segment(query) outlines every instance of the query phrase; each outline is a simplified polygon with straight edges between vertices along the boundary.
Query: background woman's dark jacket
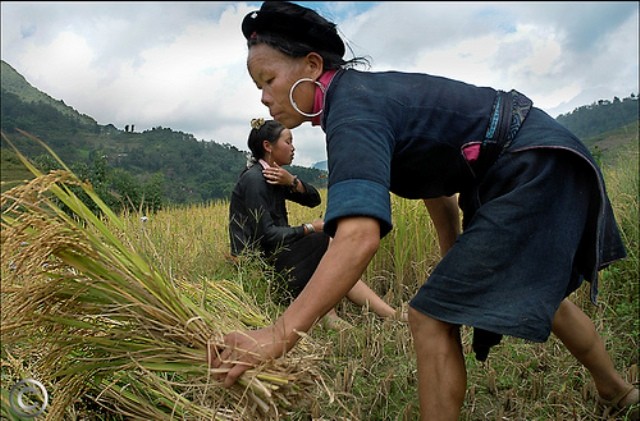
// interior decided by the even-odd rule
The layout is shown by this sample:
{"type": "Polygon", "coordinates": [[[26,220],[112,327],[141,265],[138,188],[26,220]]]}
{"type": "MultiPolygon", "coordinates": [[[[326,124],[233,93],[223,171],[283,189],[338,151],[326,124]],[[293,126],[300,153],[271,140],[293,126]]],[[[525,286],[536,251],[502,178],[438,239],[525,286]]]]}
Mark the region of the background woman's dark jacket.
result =
{"type": "Polygon", "coordinates": [[[229,230],[231,250],[232,255],[237,256],[247,247],[260,250],[269,255],[281,247],[288,245],[304,236],[304,231],[302,226],[289,227],[286,199],[308,207],[315,207],[321,203],[319,192],[312,186],[300,180],[305,188],[305,193],[293,192],[286,186],[268,184],[262,173],[262,165],[255,164],[242,173],[232,193],[229,214],[229,230]]]}

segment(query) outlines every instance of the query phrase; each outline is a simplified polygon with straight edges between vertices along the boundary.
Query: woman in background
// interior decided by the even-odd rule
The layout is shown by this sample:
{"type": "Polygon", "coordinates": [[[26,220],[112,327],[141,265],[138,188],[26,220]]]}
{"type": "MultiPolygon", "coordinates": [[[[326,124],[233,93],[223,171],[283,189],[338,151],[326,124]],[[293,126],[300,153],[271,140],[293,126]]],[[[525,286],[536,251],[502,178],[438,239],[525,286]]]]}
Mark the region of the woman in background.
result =
{"type": "MultiPolygon", "coordinates": [[[[320,195],[314,187],[288,172],[283,166],[292,164],[295,150],[291,131],[274,120],[253,119],[247,144],[252,154],[251,165],[241,174],[231,196],[229,220],[229,231],[232,256],[239,256],[246,250],[256,250],[263,253],[285,282],[285,291],[294,299],[304,288],[330,244],[330,237],[323,232],[324,222],[320,219],[297,226],[289,226],[286,199],[308,207],[315,207],[321,203],[320,195]]],[[[358,280],[346,297],[359,306],[368,305],[371,310],[381,317],[391,317],[396,315],[396,311],[384,301],[362,281],[358,280]]],[[[324,317],[328,327],[338,328],[347,324],[332,310],[324,317]]]]}

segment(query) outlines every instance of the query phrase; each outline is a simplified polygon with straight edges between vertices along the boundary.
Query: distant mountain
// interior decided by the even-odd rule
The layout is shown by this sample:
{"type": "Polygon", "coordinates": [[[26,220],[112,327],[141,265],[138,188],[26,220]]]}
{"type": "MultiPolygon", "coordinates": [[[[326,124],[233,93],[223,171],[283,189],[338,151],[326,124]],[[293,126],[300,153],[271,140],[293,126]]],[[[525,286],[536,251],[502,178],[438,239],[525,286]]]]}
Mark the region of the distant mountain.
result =
{"type": "Polygon", "coordinates": [[[67,105],[61,100],[56,100],[48,95],[40,91],[27,82],[25,78],[21,75],[9,64],[2,60],[0,63],[0,77],[1,81],[0,85],[4,91],[16,95],[22,101],[28,103],[43,103],[49,105],[64,115],[74,118],[87,125],[93,125],[98,123],[91,117],[80,113],[71,107],[67,105]]]}
{"type": "MultiPolygon", "coordinates": [[[[130,189],[132,184],[144,185],[152,182],[162,186],[164,201],[168,203],[195,203],[228,198],[239,175],[246,166],[246,153],[229,144],[197,140],[193,135],[158,126],[142,132],[123,131],[111,124],[99,125],[94,119],[79,112],[33,87],[9,64],[2,60],[0,94],[0,128],[24,155],[30,158],[41,158],[45,151],[33,141],[20,134],[19,129],[44,141],[68,165],[76,168],[89,178],[105,172],[105,165],[112,177],[99,182],[108,182],[113,190],[122,189],[124,179],[130,189]]],[[[303,179],[318,187],[326,187],[326,175],[323,171],[293,165],[290,169],[303,179]]],[[[2,138],[2,177],[4,182],[15,174],[16,158],[7,150],[8,144],[2,138]]],[[[50,165],[52,161],[43,158],[39,160],[50,165]]]]}
{"type": "Polygon", "coordinates": [[[622,99],[615,97],[611,100],[600,100],[589,105],[582,106],[575,109],[569,113],[559,115],[556,120],[570,130],[579,137],[589,143],[589,139],[638,121],[640,113],[639,107],[638,96],[631,94],[630,96],[622,99]]]}
{"type": "Polygon", "coordinates": [[[316,169],[324,171],[328,171],[328,161],[326,160],[322,161],[320,161],[313,164],[312,165],[311,167],[316,169]]]}

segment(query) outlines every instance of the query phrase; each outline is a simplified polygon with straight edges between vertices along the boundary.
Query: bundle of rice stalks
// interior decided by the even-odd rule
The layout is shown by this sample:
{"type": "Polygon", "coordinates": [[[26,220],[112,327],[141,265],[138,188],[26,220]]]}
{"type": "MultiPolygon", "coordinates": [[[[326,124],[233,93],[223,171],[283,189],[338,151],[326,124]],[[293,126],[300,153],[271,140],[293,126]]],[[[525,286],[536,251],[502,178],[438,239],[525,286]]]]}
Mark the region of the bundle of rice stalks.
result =
{"type": "Polygon", "coordinates": [[[223,335],[229,331],[262,325],[268,321],[239,286],[231,282],[205,280],[206,290],[199,290],[196,283],[169,279],[154,268],[145,256],[136,252],[129,244],[122,220],[110,210],[88,185],[79,180],[50,149],[40,142],[65,169],[43,174],[18,152],[22,161],[36,177],[2,194],[2,237],[3,265],[1,338],[4,359],[8,352],[40,353],[33,371],[49,386],[52,399],[47,411],[48,419],[61,419],[70,406],[89,397],[97,404],[131,419],[202,419],[231,420],[280,419],[284,414],[311,403],[324,383],[317,367],[320,348],[304,337],[294,351],[280,359],[266,361],[245,373],[234,387],[226,389],[217,382],[207,364],[208,343],[223,348],[223,335]],[[102,216],[95,215],[71,190],[78,185],[101,210],[102,216]]]}

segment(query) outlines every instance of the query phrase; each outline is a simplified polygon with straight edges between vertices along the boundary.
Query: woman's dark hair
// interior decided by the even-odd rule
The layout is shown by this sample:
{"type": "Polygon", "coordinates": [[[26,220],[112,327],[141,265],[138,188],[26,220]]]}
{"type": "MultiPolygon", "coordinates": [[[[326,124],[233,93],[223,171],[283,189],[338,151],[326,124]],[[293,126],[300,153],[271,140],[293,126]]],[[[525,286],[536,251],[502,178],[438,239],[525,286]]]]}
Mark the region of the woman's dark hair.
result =
{"type": "Polygon", "coordinates": [[[248,146],[254,161],[256,161],[263,158],[265,154],[262,144],[265,139],[272,144],[276,143],[285,127],[275,120],[269,120],[265,121],[261,119],[254,119],[252,122],[252,127],[248,139],[248,146]]]}
{"type": "Polygon", "coordinates": [[[245,16],[242,25],[242,31],[247,40],[248,47],[259,44],[266,44],[293,58],[303,57],[314,51],[322,56],[325,70],[333,70],[350,67],[360,64],[369,65],[368,59],[361,57],[355,57],[345,62],[343,57],[345,53],[345,43],[338,33],[336,25],[323,17],[313,10],[287,1],[265,1],[259,10],[252,12],[245,16]]]}

